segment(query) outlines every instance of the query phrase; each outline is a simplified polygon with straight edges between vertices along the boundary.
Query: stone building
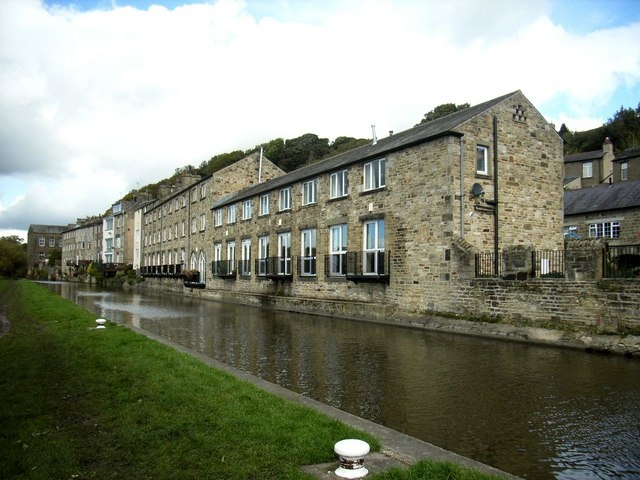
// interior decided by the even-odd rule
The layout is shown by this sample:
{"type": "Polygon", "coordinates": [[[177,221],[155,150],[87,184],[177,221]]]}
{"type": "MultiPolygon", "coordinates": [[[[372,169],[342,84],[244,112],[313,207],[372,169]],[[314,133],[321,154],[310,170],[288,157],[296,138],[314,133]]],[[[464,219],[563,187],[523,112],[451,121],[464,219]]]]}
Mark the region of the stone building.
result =
{"type": "Polygon", "coordinates": [[[68,226],[30,224],[27,235],[27,263],[28,261],[27,274],[32,277],[38,270],[43,270],[57,267],[54,265],[49,265],[49,259],[52,253],[57,252],[61,252],[62,246],[62,233],[68,226]]]}
{"type": "Polygon", "coordinates": [[[222,197],[259,183],[266,182],[285,173],[257,151],[241,160],[202,179],[196,178],[177,189],[166,189],[162,197],[140,209],[141,220],[141,271],[144,276],[162,278],[183,275],[185,271],[196,272],[197,278],[191,279],[194,284],[205,284],[210,267],[212,248],[210,232],[211,204],[222,197]]]}
{"type": "Polygon", "coordinates": [[[562,139],[521,92],[517,91],[394,135],[253,186],[212,203],[213,225],[201,236],[201,248],[213,247],[211,268],[202,294],[238,301],[283,297],[324,301],[324,314],[354,302],[361,302],[382,319],[393,312],[456,311],[451,299],[460,282],[474,277],[474,253],[516,247],[534,247],[538,249],[563,249],[562,139]]]}
{"type": "Polygon", "coordinates": [[[605,138],[603,143],[602,150],[598,150],[573,154],[568,155],[564,157],[564,181],[565,189],[571,189],[587,187],[601,184],[605,182],[609,183],[613,181],[613,161],[614,159],[613,146],[609,138],[605,138]]]}
{"type": "Polygon", "coordinates": [[[102,263],[102,240],[103,218],[99,217],[92,219],[87,219],[79,220],[77,224],[69,227],[62,232],[62,273],[66,276],[72,276],[77,273],[86,271],[89,264],[93,262],[98,263],[102,263]]]}
{"type": "Polygon", "coordinates": [[[634,180],[640,180],[640,148],[632,148],[624,151],[615,157],[613,164],[613,181],[616,182],[634,180]]]}
{"type": "Polygon", "coordinates": [[[612,245],[628,245],[640,243],[640,179],[636,180],[623,181],[586,188],[565,191],[564,226],[566,236],[584,239],[588,238],[605,240],[612,245]]]}

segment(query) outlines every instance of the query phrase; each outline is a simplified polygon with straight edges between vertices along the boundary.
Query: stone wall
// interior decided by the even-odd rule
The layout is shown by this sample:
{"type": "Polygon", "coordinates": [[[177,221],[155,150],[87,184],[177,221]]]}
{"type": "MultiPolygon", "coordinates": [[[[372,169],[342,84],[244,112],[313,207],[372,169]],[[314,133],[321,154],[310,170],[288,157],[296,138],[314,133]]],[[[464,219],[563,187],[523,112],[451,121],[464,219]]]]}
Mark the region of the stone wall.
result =
{"type": "Polygon", "coordinates": [[[550,280],[531,280],[523,282],[499,280],[477,280],[461,283],[451,291],[451,301],[445,312],[457,314],[464,318],[475,319],[498,319],[509,322],[518,322],[534,326],[553,328],[563,328],[567,326],[589,327],[608,332],[621,332],[631,328],[640,329],[640,282],[636,280],[566,281],[550,280]]]}

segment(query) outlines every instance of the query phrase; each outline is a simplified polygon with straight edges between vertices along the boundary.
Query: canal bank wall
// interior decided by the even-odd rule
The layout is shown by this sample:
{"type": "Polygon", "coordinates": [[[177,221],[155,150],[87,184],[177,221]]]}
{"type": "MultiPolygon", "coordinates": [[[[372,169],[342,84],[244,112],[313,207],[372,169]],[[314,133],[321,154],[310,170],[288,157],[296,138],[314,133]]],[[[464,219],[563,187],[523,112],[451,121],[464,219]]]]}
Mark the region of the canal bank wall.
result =
{"type": "Polygon", "coordinates": [[[147,278],[139,287],[160,291],[169,291],[206,299],[271,309],[389,324],[405,327],[495,338],[512,341],[618,354],[640,358],[640,281],[635,279],[588,281],[533,280],[521,281],[493,279],[477,279],[449,284],[446,291],[431,292],[423,301],[424,309],[410,309],[385,301],[383,296],[372,295],[370,299],[360,300],[283,295],[274,281],[273,293],[239,292],[230,290],[185,286],[181,279],[147,278]]]}

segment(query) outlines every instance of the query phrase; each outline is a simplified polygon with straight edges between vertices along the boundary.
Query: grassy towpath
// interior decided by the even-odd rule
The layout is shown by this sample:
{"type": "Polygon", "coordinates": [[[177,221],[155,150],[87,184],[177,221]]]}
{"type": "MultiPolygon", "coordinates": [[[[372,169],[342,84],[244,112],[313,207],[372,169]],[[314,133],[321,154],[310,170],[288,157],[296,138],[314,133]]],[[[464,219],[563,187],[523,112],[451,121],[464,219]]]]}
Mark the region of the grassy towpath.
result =
{"type": "MultiPolygon", "coordinates": [[[[333,461],[334,443],[345,438],[359,438],[369,442],[374,450],[380,448],[376,439],[308,408],[288,402],[204,364],[193,358],[124,328],[115,326],[102,330],[95,330],[95,315],[35,284],[25,281],[0,280],[0,311],[11,325],[0,338],[0,479],[311,479],[300,470],[300,466],[333,461]]],[[[393,470],[367,479],[488,479],[492,477],[450,464],[422,462],[409,469],[393,470]]]]}

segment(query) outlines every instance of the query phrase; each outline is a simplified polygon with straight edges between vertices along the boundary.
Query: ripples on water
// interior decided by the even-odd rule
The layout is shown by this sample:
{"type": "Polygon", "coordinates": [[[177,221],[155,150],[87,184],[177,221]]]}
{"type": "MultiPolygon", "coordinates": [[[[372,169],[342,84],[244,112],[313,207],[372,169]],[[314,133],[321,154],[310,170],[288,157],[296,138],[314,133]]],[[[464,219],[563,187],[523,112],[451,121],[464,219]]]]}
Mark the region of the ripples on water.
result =
{"type": "Polygon", "coordinates": [[[51,284],[51,288],[104,317],[117,322],[134,324],[213,358],[320,401],[525,478],[592,479],[618,478],[640,479],[640,363],[636,360],[437,333],[290,313],[262,311],[258,309],[154,293],[88,291],[64,284],[51,284]]]}

